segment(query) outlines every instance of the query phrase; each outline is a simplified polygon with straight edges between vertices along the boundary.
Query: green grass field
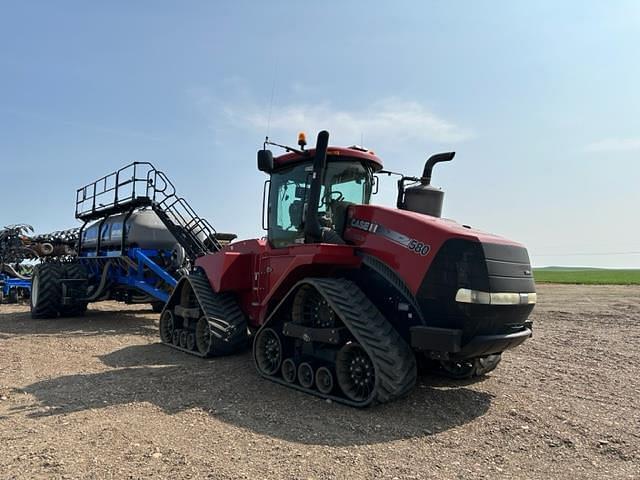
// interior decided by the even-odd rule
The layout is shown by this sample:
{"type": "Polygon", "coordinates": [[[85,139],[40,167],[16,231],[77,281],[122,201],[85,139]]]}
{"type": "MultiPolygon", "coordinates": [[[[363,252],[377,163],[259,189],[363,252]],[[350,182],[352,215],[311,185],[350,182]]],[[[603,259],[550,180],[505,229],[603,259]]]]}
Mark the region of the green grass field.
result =
{"type": "Polygon", "coordinates": [[[604,285],[608,284],[627,285],[640,285],[640,269],[606,269],[562,267],[547,267],[543,268],[534,269],[534,277],[536,282],[541,283],[585,284],[604,285]]]}

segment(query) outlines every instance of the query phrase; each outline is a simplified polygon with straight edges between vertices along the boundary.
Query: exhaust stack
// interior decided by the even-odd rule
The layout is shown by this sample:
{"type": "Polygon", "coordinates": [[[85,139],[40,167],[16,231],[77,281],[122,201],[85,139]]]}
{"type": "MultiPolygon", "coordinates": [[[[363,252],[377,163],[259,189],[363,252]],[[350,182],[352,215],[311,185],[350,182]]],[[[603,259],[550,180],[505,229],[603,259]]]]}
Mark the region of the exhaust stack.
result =
{"type": "Polygon", "coordinates": [[[440,188],[430,185],[433,167],[438,163],[450,161],[454,158],[456,152],[446,152],[433,155],[427,161],[421,178],[415,178],[403,177],[398,183],[399,191],[398,208],[437,217],[441,217],[444,196],[444,192],[440,188]],[[403,183],[407,180],[411,180],[419,182],[415,185],[405,188],[403,183]]]}

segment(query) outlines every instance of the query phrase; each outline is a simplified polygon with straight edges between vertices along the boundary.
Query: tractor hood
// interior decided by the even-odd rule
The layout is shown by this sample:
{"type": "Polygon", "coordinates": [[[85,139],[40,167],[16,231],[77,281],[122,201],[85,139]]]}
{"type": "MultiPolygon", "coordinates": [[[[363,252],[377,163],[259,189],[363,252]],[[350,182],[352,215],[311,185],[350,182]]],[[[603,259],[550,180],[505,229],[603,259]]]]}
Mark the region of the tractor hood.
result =
{"type": "Polygon", "coordinates": [[[494,353],[522,342],[526,335],[526,323],[536,301],[535,286],[527,251],[524,246],[501,237],[470,228],[449,220],[402,210],[369,205],[350,207],[344,238],[365,254],[376,258],[390,266],[413,294],[427,328],[453,329],[461,333],[462,345],[476,337],[497,335],[502,340],[461,351],[459,355],[470,356],[494,353]],[[511,345],[502,342],[503,336],[513,333],[520,337],[511,345]]]}
{"type": "Polygon", "coordinates": [[[421,288],[432,263],[439,257],[448,257],[439,260],[449,271],[446,277],[456,276],[456,286],[477,290],[501,292],[535,292],[528,254],[524,246],[502,237],[477,230],[450,220],[387,207],[370,205],[360,205],[350,207],[343,237],[350,243],[355,245],[364,253],[374,256],[395,270],[403,279],[415,296],[421,288]],[[465,272],[462,263],[472,261],[476,264],[474,271],[465,272]]]}

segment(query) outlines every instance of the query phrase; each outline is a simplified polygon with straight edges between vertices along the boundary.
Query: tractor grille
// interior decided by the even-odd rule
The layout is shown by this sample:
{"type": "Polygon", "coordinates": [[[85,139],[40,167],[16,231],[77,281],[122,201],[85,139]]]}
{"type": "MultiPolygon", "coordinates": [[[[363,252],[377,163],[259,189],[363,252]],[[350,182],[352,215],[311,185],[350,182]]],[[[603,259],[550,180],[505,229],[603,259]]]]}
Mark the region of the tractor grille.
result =
{"type": "Polygon", "coordinates": [[[512,333],[522,329],[534,305],[488,305],[462,304],[455,301],[456,292],[461,288],[486,292],[536,292],[526,249],[517,246],[493,244],[484,244],[458,239],[453,239],[446,242],[438,252],[417,293],[417,299],[427,324],[432,327],[463,329],[463,341],[478,335],[512,333]]]}

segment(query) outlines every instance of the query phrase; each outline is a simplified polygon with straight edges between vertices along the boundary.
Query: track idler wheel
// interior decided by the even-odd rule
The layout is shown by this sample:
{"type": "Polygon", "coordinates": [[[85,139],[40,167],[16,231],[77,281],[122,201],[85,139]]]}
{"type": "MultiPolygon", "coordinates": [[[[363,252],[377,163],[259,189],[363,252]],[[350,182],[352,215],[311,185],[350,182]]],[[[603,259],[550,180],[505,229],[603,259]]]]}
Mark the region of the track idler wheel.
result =
{"type": "Polygon", "coordinates": [[[336,362],[336,367],[338,384],[345,395],[351,400],[355,402],[362,402],[368,399],[374,391],[376,382],[374,365],[363,347],[356,343],[348,343],[338,351],[336,362]]]}
{"type": "Polygon", "coordinates": [[[284,380],[288,383],[293,383],[296,381],[297,373],[297,368],[294,360],[290,358],[283,360],[281,370],[282,376],[284,380]]]}
{"type": "Polygon", "coordinates": [[[316,387],[320,393],[327,395],[331,393],[333,389],[334,385],[334,379],[333,375],[330,370],[326,367],[321,367],[316,370],[315,376],[315,381],[316,387]]]}
{"type": "Polygon", "coordinates": [[[171,343],[175,346],[179,346],[180,344],[180,330],[176,329],[174,329],[172,335],[172,341],[171,343]]]}
{"type": "Polygon", "coordinates": [[[265,375],[273,375],[280,369],[282,361],[282,345],[278,335],[272,328],[265,328],[259,332],[255,341],[255,356],[256,364],[261,373],[265,375]]]}
{"type": "Polygon", "coordinates": [[[159,325],[161,340],[165,343],[172,343],[173,333],[175,329],[175,325],[174,316],[170,309],[166,309],[160,318],[160,325],[159,325]]]}
{"type": "Polygon", "coordinates": [[[307,362],[302,362],[298,367],[297,373],[298,375],[298,380],[301,386],[305,388],[311,388],[314,384],[314,371],[312,366],[307,362]]]}

